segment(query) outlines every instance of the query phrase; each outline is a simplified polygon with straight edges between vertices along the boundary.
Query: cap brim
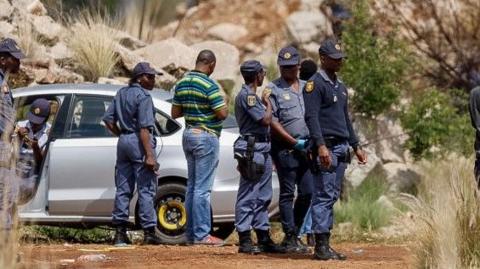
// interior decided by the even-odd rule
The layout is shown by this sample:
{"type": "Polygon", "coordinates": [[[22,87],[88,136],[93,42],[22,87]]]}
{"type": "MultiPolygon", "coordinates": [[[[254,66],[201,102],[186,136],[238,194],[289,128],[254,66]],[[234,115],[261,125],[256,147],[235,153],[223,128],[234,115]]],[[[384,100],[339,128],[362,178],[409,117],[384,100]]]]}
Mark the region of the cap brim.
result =
{"type": "Polygon", "coordinates": [[[277,62],[279,66],[287,66],[298,65],[300,63],[299,59],[290,59],[286,60],[278,60],[277,62]]]}
{"type": "Polygon", "coordinates": [[[36,124],[40,124],[44,123],[44,122],[46,119],[46,117],[43,117],[37,116],[30,112],[28,112],[27,117],[28,120],[32,123],[36,124]]]}
{"type": "Polygon", "coordinates": [[[18,60],[23,59],[27,57],[21,52],[10,52],[11,55],[17,59],[20,59],[18,60]]]}
{"type": "Polygon", "coordinates": [[[346,58],[346,56],[343,52],[339,52],[339,53],[328,54],[327,56],[333,59],[339,59],[346,58]]]}

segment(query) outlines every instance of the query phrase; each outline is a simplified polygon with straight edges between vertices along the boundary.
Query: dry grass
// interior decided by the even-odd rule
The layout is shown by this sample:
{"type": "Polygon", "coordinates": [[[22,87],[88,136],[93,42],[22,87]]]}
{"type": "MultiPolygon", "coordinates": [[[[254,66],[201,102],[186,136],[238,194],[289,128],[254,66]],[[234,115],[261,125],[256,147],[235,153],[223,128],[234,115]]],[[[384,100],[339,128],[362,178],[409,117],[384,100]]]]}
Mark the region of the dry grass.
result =
{"type": "Polygon", "coordinates": [[[456,157],[430,164],[425,164],[425,173],[419,189],[418,198],[406,195],[404,199],[417,217],[417,221],[413,235],[415,236],[413,248],[417,263],[417,268],[443,268],[447,269],[464,268],[480,268],[480,249],[477,244],[480,240],[480,216],[479,211],[480,207],[477,189],[473,174],[473,160],[456,157]]]}
{"type": "Polygon", "coordinates": [[[123,16],[123,29],[127,32],[136,37],[142,40],[151,41],[153,36],[154,30],[156,29],[157,25],[156,26],[157,16],[161,13],[164,2],[163,0],[146,0],[142,1],[139,1],[139,3],[132,1],[129,5],[125,5],[125,16],[123,16]]]}
{"type": "Polygon", "coordinates": [[[101,12],[95,13],[84,11],[79,14],[76,18],[69,20],[69,28],[71,33],[68,45],[73,50],[73,59],[77,62],[82,73],[87,81],[97,81],[99,77],[107,77],[111,75],[118,60],[118,56],[115,52],[115,48],[116,42],[113,37],[116,33],[114,22],[101,16],[101,12]]]}

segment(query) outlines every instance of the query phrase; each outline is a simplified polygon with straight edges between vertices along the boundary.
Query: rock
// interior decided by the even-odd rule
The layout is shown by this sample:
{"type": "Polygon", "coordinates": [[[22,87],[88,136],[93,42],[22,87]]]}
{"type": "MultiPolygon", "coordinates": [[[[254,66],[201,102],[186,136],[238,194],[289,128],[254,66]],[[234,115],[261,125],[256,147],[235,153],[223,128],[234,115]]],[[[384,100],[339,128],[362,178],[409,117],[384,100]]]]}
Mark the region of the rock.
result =
{"type": "MultiPolygon", "coordinates": [[[[15,29],[13,25],[5,21],[0,21],[0,32],[1,38],[12,37],[12,33],[14,30],[15,29]]],[[[18,40],[18,37],[14,39],[18,40]]]]}
{"type": "Polygon", "coordinates": [[[224,88],[228,89],[232,89],[235,82],[236,76],[239,71],[239,53],[238,49],[234,46],[228,43],[221,41],[207,41],[199,43],[190,46],[194,51],[195,57],[202,49],[210,49],[215,53],[217,61],[215,70],[212,75],[212,77],[221,83],[224,88]]]}
{"type": "Polygon", "coordinates": [[[103,77],[99,77],[97,83],[100,84],[108,84],[117,85],[121,85],[126,84],[121,82],[123,81],[116,80],[118,79],[103,77]]]}
{"type": "Polygon", "coordinates": [[[174,86],[177,80],[178,79],[174,76],[173,76],[166,72],[163,72],[163,75],[159,76],[156,77],[156,87],[167,90],[168,92],[174,86]]]}
{"type": "Polygon", "coordinates": [[[381,165],[381,161],[377,155],[374,147],[369,146],[364,148],[367,154],[368,162],[364,165],[358,164],[356,157],[352,155],[352,162],[348,167],[345,173],[345,178],[349,184],[353,187],[358,187],[369,174],[376,166],[381,165]]]}
{"type": "Polygon", "coordinates": [[[207,32],[211,37],[224,41],[231,43],[233,43],[238,40],[248,35],[248,31],[244,26],[231,23],[220,23],[210,28],[207,32]]]}
{"type": "Polygon", "coordinates": [[[388,163],[383,165],[383,169],[387,176],[387,180],[390,185],[390,191],[395,192],[408,192],[414,190],[415,186],[420,182],[421,176],[416,172],[414,168],[404,163],[388,163]]]}
{"type": "Polygon", "coordinates": [[[378,142],[376,143],[377,149],[379,156],[383,163],[394,162],[405,162],[403,155],[405,150],[403,146],[407,138],[400,124],[399,120],[394,119],[390,117],[380,116],[377,121],[377,132],[378,142]]]}
{"type": "Polygon", "coordinates": [[[82,255],[75,260],[78,262],[99,262],[107,260],[107,256],[104,254],[89,254],[85,255],[82,255]]]}
{"type": "Polygon", "coordinates": [[[300,43],[307,43],[311,41],[317,41],[323,39],[324,37],[332,35],[332,29],[331,24],[327,17],[319,10],[312,10],[310,11],[298,11],[291,14],[286,20],[288,32],[294,41],[300,43]]]}
{"type": "Polygon", "coordinates": [[[138,50],[135,50],[134,53],[139,56],[146,59],[151,63],[161,68],[172,67],[176,69],[180,68],[184,68],[189,70],[193,69],[196,57],[195,50],[187,46],[178,40],[174,38],[170,38],[162,41],[156,42],[138,50]]]}
{"type": "Polygon", "coordinates": [[[396,209],[396,208],[391,200],[385,195],[381,195],[376,202],[385,208],[391,211],[397,210],[396,209]]]}
{"type": "Polygon", "coordinates": [[[138,55],[132,52],[126,48],[119,44],[118,43],[115,47],[115,51],[118,55],[120,59],[120,63],[123,67],[129,71],[132,71],[135,65],[139,62],[143,61],[144,59],[138,55]]]}
{"type": "Polygon", "coordinates": [[[63,27],[59,24],[54,21],[51,17],[47,16],[32,16],[32,22],[33,30],[38,33],[41,40],[48,44],[52,45],[56,43],[59,39],[63,31],[63,27]]]}
{"type": "Polygon", "coordinates": [[[343,222],[338,224],[338,234],[351,234],[353,229],[353,224],[350,222],[343,222]]]}
{"type": "Polygon", "coordinates": [[[36,83],[41,84],[67,83],[79,83],[84,82],[84,78],[80,75],[65,69],[63,69],[56,67],[52,67],[48,69],[34,69],[35,81],[36,83]]]}
{"type": "Polygon", "coordinates": [[[319,10],[321,6],[325,1],[326,0],[301,0],[299,10],[303,11],[318,10],[319,10]]]}
{"type": "Polygon", "coordinates": [[[302,54],[302,56],[313,58],[315,58],[314,59],[318,57],[318,52],[320,45],[319,43],[315,42],[308,42],[310,43],[302,44],[300,49],[302,54]]]}
{"type": "Polygon", "coordinates": [[[49,54],[54,60],[59,61],[63,61],[68,59],[72,57],[73,54],[71,50],[62,42],[58,42],[56,45],[50,48],[49,49],[49,54]]]}
{"type": "MultiPolygon", "coordinates": [[[[13,6],[6,0],[0,0],[0,20],[8,20],[11,16],[14,10],[13,6]]],[[[2,31],[3,33],[3,30],[2,31]]]]}
{"type": "Polygon", "coordinates": [[[43,16],[47,15],[47,11],[45,7],[39,0],[35,0],[27,6],[27,12],[31,14],[39,16],[43,16]]]}
{"type": "Polygon", "coordinates": [[[122,31],[117,31],[115,30],[114,40],[118,42],[123,46],[131,50],[136,50],[145,47],[147,44],[144,42],[126,32],[122,31]]]}

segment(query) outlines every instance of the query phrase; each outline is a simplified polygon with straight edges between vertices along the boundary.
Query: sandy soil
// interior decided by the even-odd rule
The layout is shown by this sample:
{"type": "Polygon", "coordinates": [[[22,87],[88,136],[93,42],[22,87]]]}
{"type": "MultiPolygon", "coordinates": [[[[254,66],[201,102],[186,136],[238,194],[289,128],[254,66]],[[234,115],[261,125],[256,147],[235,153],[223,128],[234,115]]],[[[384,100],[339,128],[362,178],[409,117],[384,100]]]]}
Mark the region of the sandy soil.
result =
{"type": "Polygon", "coordinates": [[[325,268],[349,268],[362,269],[387,268],[391,269],[400,268],[412,268],[413,257],[406,247],[402,245],[384,245],[343,243],[333,246],[338,250],[348,255],[348,261],[329,261],[325,262],[312,260],[310,255],[253,255],[238,254],[235,246],[218,247],[196,246],[187,247],[183,246],[136,246],[132,249],[112,249],[107,245],[25,245],[21,247],[21,268],[137,268],[200,269],[213,268],[232,269],[236,268],[261,269],[271,269],[293,268],[298,269],[325,268]],[[104,261],[92,262],[82,262],[77,260],[81,255],[104,254],[108,257],[104,261]]]}

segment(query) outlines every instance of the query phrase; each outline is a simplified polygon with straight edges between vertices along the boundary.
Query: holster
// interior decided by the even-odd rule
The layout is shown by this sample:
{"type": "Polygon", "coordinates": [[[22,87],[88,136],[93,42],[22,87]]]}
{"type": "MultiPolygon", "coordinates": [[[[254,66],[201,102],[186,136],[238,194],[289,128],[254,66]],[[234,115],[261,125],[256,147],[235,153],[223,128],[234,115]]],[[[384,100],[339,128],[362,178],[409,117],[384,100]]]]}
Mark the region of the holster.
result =
{"type": "Polygon", "coordinates": [[[264,173],[265,169],[265,163],[259,163],[255,162],[254,157],[255,153],[254,151],[255,141],[255,137],[249,136],[247,140],[247,146],[245,151],[234,151],[234,157],[238,163],[238,169],[242,177],[250,181],[254,181],[259,180],[264,173]]]}
{"type": "Polygon", "coordinates": [[[305,156],[308,166],[310,170],[313,174],[318,174],[320,171],[321,165],[319,161],[317,147],[313,139],[308,141],[308,144],[305,151],[305,156]]]}

